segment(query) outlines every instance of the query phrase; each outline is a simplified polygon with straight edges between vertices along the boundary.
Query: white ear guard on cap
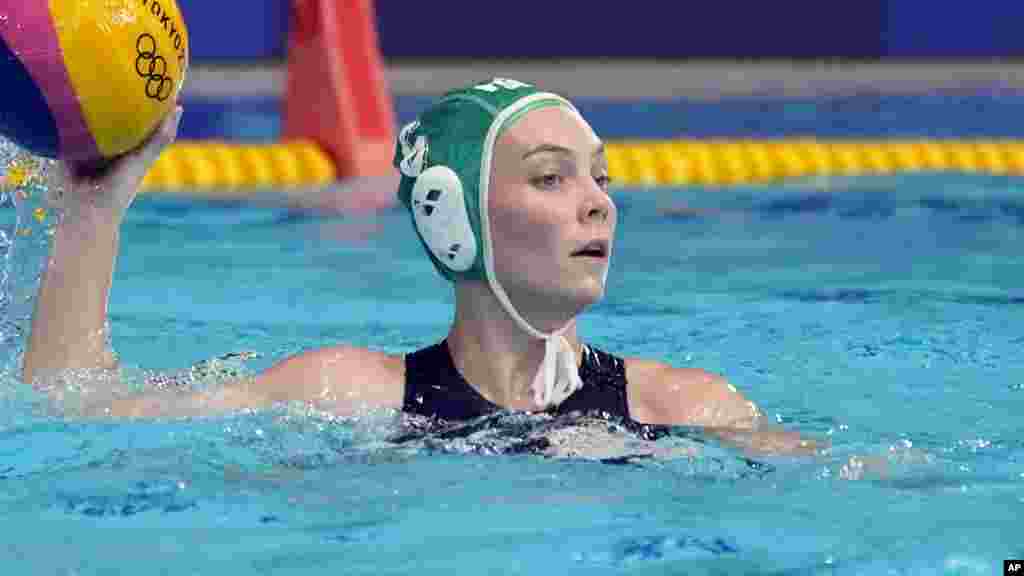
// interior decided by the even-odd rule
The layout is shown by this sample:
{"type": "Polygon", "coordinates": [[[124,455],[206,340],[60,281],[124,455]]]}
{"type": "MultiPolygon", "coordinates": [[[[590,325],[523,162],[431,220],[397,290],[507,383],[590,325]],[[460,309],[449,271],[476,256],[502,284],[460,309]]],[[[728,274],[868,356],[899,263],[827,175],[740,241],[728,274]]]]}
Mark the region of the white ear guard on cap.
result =
{"type": "Polygon", "coordinates": [[[465,204],[463,186],[457,174],[449,167],[440,165],[431,167],[419,174],[412,190],[411,198],[414,221],[425,242],[435,257],[453,271],[461,272],[469,269],[474,263],[477,253],[477,243],[471,228],[465,204]]]}

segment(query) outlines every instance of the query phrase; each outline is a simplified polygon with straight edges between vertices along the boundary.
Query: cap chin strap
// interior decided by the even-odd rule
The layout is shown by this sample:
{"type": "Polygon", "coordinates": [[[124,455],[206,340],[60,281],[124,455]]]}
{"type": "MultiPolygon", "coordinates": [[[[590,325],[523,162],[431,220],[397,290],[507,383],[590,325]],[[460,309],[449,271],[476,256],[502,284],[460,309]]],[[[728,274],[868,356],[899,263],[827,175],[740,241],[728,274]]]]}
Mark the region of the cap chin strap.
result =
{"type": "Polygon", "coordinates": [[[562,328],[548,334],[541,333],[530,325],[516,310],[504,290],[496,280],[489,277],[490,286],[502,306],[520,328],[532,336],[545,341],[545,351],[543,359],[531,385],[531,393],[535,404],[542,409],[559,404],[584,385],[578,373],[578,365],[575,351],[563,334],[571,325],[571,321],[562,328]]]}
{"type": "Polygon", "coordinates": [[[540,407],[545,408],[551,405],[557,405],[584,386],[578,372],[578,366],[575,352],[566,338],[559,332],[547,338],[545,342],[545,355],[540,368],[531,386],[534,402],[540,407]]]}

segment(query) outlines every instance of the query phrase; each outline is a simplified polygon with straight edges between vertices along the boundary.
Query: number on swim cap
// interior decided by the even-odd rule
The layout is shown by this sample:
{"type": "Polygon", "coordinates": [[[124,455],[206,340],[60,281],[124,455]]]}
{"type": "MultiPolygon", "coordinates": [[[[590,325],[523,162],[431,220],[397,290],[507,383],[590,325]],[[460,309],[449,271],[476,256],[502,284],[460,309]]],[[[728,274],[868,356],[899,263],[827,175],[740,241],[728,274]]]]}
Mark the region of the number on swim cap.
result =
{"type": "Polygon", "coordinates": [[[524,88],[531,85],[512,79],[496,78],[490,82],[474,86],[474,88],[490,93],[496,92],[500,89],[514,90],[524,88]]]}

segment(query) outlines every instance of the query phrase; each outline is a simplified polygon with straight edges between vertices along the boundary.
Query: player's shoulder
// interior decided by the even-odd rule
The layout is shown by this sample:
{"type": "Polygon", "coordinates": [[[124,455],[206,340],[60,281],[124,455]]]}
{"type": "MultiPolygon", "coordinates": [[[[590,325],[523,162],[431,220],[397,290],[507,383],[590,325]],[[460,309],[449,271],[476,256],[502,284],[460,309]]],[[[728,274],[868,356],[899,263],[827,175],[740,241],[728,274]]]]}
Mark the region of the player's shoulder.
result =
{"type": "Polygon", "coordinates": [[[751,427],[760,416],[757,407],[723,376],[700,368],[677,367],[661,361],[630,357],[625,359],[628,387],[628,395],[631,413],[637,421],[652,424],[666,424],[717,427],[751,427]]]}
{"type": "Polygon", "coordinates": [[[263,391],[282,400],[314,402],[342,413],[349,413],[363,409],[384,408],[397,408],[401,406],[404,392],[405,356],[355,346],[339,345],[308,350],[292,355],[276,364],[260,375],[257,380],[263,391]]]}

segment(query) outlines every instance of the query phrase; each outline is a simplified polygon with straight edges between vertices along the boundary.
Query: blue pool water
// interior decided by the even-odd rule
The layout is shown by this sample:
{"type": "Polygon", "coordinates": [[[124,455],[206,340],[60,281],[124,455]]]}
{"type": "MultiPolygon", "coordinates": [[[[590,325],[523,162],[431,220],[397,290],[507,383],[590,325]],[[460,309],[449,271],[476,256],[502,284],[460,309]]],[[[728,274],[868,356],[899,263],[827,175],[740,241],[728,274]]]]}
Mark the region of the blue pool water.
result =
{"type": "MultiPolygon", "coordinates": [[[[637,574],[996,574],[1005,558],[1024,557],[1024,355],[1024,188],[1019,180],[973,176],[921,175],[730,189],[615,190],[621,220],[606,299],[580,320],[584,337],[610,351],[705,368],[725,376],[782,426],[832,443],[830,451],[819,458],[750,460],[687,429],[659,441],[657,448],[695,450],[697,455],[658,459],[498,455],[509,431],[550,425],[538,419],[493,418],[472,435],[394,443],[398,425],[389,413],[339,421],[295,407],[190,421],[88,422],[57,414],[7,374],[0,389],[0,559],[9,574],[637,574]],[[841,470],[853,455],[887,459],[888,471],[853,479],[841,470]]],[[[370,216],[312,216],[271,207],[218,205],[143,197],[128,216],[110,309],[113,344],[130,369],[172,372],[234,350],[261,354],[240,369],[254,371],[299,350],[340,342],[404,353],[442,338],[451,319],[452,294],[421,253],[406,216],[397,211],[370,216]]],[[[24,325],[25,297],[45,243],[45,225],[33,224],[30,236],[12,235],[16,210],[3,210],[6,236],[14,239],[5,336],[24,325]]],[[[653,447],[622,441],[619,455],[644,454],[653,447]]],[[[581,446],[590,432],[579,423],[581,446]]],[[[3,352],[16,355],[16,337],[3,352]]]]}

